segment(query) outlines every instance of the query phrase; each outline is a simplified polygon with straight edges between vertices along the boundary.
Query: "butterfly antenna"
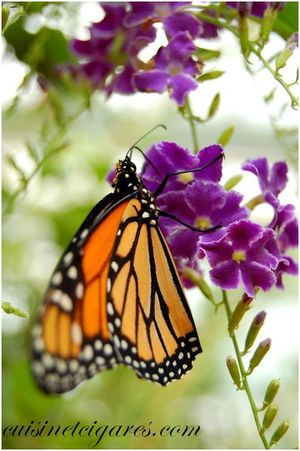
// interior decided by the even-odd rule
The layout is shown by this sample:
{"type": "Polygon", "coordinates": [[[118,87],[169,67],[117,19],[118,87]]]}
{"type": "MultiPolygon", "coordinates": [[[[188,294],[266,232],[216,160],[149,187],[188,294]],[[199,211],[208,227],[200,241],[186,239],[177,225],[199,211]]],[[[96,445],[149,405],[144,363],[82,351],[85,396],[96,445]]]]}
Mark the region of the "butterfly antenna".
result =
{"type": "Polygon", "coordinates": [[[159,124],[157,125],[151,129],[140,138],[131,146],[126,155],[127,156],[130,152],[130,160],[132,156],[132,154],[133,148],[137,148],[136,146],[146,137],[154,131],[159,128],[164,128],[162,129],[167,130],[167,127],[163,124],[159,124]]]}
{"type": "Polygon", "coordinates": [[[131,150],[132,152],[134,148],[135,149],[139,151],[143,156],[149,165],[151,165],[154,170],[159,174],[160,173],[159,171],[151,161],[139,147],[135,145],[136,146],[133,146],[131,150]]]}

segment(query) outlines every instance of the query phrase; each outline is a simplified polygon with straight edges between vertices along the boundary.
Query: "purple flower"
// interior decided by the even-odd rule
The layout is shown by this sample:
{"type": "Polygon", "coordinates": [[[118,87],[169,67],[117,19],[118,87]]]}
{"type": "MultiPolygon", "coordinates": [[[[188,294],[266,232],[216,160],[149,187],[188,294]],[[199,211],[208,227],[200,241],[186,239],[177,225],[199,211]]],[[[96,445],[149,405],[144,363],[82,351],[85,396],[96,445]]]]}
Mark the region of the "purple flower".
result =
{"type": "Polygon", "coordinates": [[[270,170],[269,167],[268,162],[266,158],[258,158],[256,159],[247,160],[242,164],[242,169],[251,172],[257,176],[260,188],[263,194],[269,191],[277,197],[280,192],[285,188],[288,180],[287,174],[288,170],[287,164],[283,161],[275,162],[270,170]]]}
{"type": "Polygon", "coordinates": [[[276,221],[273,228],[277,231],[277,236],[278,246],[281,252],[285,252],[289,248],[298,247],[298,223],[297,219],[295,215],[295,208],[292,204],[288,204],[284,206],[279,205],[277,210],[276,221]]]}
{"type": "Polygon", "coordinates": [[[154,59],[154,69],[146,71],[140,72],[134,75],[134,82],[137,89],[142,92],[156,92],[161,93],[168,89],[170,90],[171,97],[176,101],[178,105],[183,105],[185,99],[189,92],[196,89],[198,85],[194,77],[200,72],[196,61],[191,57],[196,48],[190,37],[188,32],[179,32],[169,43],[166,47],[161,47],[154,59]]]}
{"type": "MultiPolygon", "coordinates": [[[[182,170],[187,171],[190,169],[195,169],[200,168],[209,163],[219,155],[223,153],[223,148],[219,145],[212,145],[204,148],[196,155],[192,154],[187,148],[183,148],[174,142],[163,141],[150,147],[146,155],[153,165],[145,163],[142,173],[144,182],[147,188],[153,193],[161,183],[167,173],[168,174],[182,170]]],[[[170,177],[164,192],[184,189],[186,185],[195,180],[206,180],[214,182],[219,182],[222,176],[222,158],[199,172],[181,174],[177,176],[170,177]]]]}
{"type": "Polygon", "coordinates": [[[265,12],[268,7],[272,7],[275,11],[276,8],[277,10],[282,8],[283,6],[283,2],[267,2],[255,1],[253,2],[226,2],[228,6],[232,8],[237,9],[240,14],[245,16],[246,15],[252,15],[258,17],[263,17],[265,12]]]}
{"type": "Polygon", "coordinates": [[[277,239],[279,248],[283,253],[290,247],[296,247],[298,244],[298,222],[295,216],[294,207],[290,204],[283,206],[280,203],[277,197],[285,188],[288,180],[287,174],[288,170],[287,164],[283,161],[274,163],[270,171],[266,158],[258,158],[260,159],[248,160],[242,165],[243,169],[251,172],[257,176],[260,188],[264,196],[264,200],[274,208],[274,217],[269,226],[277,231],[277,239]]]}
{"type": "Polygon", "coordinates": [[[187,31],[194,39],[199,35],[201,26],[199,20],[191,14],[187,12],[183,12],[182,10],[185,6],[190,4],[192,2],[130,2],[131,9],[125,18],[124,25],[129,28],[133,26],[139,26],[154,22],[161,21],[164,27],[166,34],[170,37],[174,37],[179,31],[187,31]]]}
{"type": "Polygon", "coordinates": [[[123,22],[127,12],[126,4],[123,5],[106,3],[102,5],[105,12],[105,17],[99,22],[93,24],[90,28],[90,39],[85,41],[76,39],[72,40],[70,45],[72,50],[77,56],[81,58],[81,64],[82,74],[89,79],[93,86],[104,88],[109,95],[113,91],[125,94],[131,94],[135,92],[135,88],[132,82],[133,73],[136,71],[140,64],[138,57],[139,51],[155,39],[156,35],[156,29],[150,24],[146,27],[135,27],[128,29],[125,28],[123,22]],[[107,83],[109,74],[112,76],[111,82],[107,83]]]}
{"type": "Polygon", "coordinates": [[[247,220],[243,219],[228,225],[226,233],[221,240],[217,242],[207,243],[200,242],[199,246],[205,253],[212,268],[210,272],[211,280],[218,286],[224,289],[236,289],[242,283],[247,294],[252,298],[255,294],[255,288],[259,287],[265,291],[270,290],[276,282],[274,271],[277,267],[279,262],[277,257],[267,250],[266,245],[275,235],[274,231],[270,229],[265,229],[259,225],[247,220]]]}
{"type": "Polygon", "coordinates": [[[279,262],[277,267],[274,272],[276,279],[276,287],[280,289],[284,289],[283,281],[282,279],[284,274],[294,275],[298,275],[298,266],[292,257],[285,255],[281,253],[278,245],[278,241],[273,237],[266,245],[267,250],[278,259],[279,262]]]}

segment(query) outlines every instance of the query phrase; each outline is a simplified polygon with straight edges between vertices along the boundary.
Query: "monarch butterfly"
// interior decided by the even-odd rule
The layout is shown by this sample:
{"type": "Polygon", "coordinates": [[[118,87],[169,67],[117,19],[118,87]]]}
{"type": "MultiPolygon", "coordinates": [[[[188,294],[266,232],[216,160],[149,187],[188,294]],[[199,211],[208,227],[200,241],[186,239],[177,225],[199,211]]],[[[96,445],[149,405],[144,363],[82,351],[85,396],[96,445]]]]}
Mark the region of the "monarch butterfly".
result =
{"type": "MultiPolygon", "coordinates": [[[[51,278],[37,322],[33,329],[32,352],[32,368],[34,376],[41,389],[48,393],[63,393],[72,389],[84,380],[103,370],[112,368],[121,363],[132,367],[138,376],[163,385],[177,379],[191,369],[193,360],[202,351],[194,323],[173,258],[159,225],[159,217],[167,213],[160,212],[155,203],[156,196],[163,191],[169,178],[175,174],[167,174],[154,194],[146,189],[136,171],[136,166],[131,160],[133,146],[122,160],[117,163],[113,182],[114,192],[109,194],[94,207],[82,224],[58,263],[51,278]]],[[[193,171],[203,169],[221,157],[221,153],[209,163],[193,171]]]]}

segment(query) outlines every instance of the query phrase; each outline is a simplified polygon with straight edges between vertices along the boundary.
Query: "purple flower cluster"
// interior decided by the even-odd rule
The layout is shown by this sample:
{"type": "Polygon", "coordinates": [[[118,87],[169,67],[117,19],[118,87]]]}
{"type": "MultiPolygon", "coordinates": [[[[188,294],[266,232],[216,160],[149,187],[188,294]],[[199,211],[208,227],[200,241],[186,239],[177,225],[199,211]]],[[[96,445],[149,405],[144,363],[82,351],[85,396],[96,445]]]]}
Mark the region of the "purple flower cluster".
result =
{"type": "Polygon", "coordinates": [[[282,273],[297,275],[297,264],[291,257],[286,255],[287,249],[298,247],[298,222],[295,213],[295,207],[291,204],[282,205],[278,197],[281,192],[285,189],[288,181],[288,168],[286,162],[282,161],[276,162],[270,169],[266,158],[257,158],[259,159],[248,160],[242,165],[242,169],[250,172],[257,176],[258,182],[262,195],[264,201],[272,206],[274,211],[274,216],[269,226],[276,234],[276,238],[272,239],[268,244],[269,251],[275,255],[279,262],[275,272],[276,276],[276,286],[283,289],[282,278],[282,273]]]}
{"type": "Polygon", "coordinates": [[[255,16],[260,18],[263,17],[267,8],[271,8],[274,10],[279,10],[283,8],[284,2],[271,2],[255,1],[253,2],[226,2],[227,5],[232,8],[237,9],[240,15],[242,16],[246,16],[250,15],[255,16]]]}
{"type": "MultiPolygon", "coordinates": [[[[156,200],[158,208],[169,216],[161,216],[160,225],[166,237],[180,273],[186,266],[201,272],[199,262],[206,257],[211,267],[210,276],[213,283],[224,289],[236,289],[242,284],[248,296],[253,297],[257,288],[267,291],[275,285],[282,288],[282,273],[297,274],[297,266],[293,259],[285,254],[287,249],[297,246],[298,226],[294,213],[294,209],[292,205],[280,206],[278,199],[278,195],[286,185],[287,177],[287,168],[284,162],[275,163],[270,172],[265,158],[244,162],[243,168],[256,174],[264,194],[267,198],[272,194],[275,217],[269,227],[263,227],[249,219],[249,209],[242,205],[243,196],[235,190],[226,191],[220,184],[223,160],[216,157],[224,152],[220,145],[212,145],[203,149],[196,155],[192,154],[186,149],[173,142],[161,142],[150,147],[147,153],[147,160],[153,164],[145,163],[141,176],[146,187],[153,193],[159,187],[166,174],[181,171],[186,172],[170,177],[165,187],[156,200]],[[199,232],[191,229],[199,228],[199,232]],[[205,166],[202,170],[194,171],[205,166]]],[[[190,282],[183,278],[186,287],[192,286],[190,282]]]]}
{"type": "Polygon", "coordinates": [[[113,92],[124,94],[132,94],[136,92],[154,92],[161,93],[168,90],[172,99],[182,106],[188,93],[197,88],[196,78],[202,67],[195,55],[196,47],[193,40],[198,37],[214,37],[218,34],[216,27],[204,24],[184,9],[191,2],[124,2],[122,3],[103,3],[102,7],[105,13],[103,20],[92,24],[89,30],[91,37],[87,40],[74,39],[71,43],[71,48],[80,60],[80,64],[67,67],[74,76],[87,78],[94,88],[102,89],[109,95],[113,92]],[[151,60],[145,63],[139,58],[140,51],[156,39],[157,27],[158,23],[162,25],[168,42],[166,46],[162,46],[151,60]]]}

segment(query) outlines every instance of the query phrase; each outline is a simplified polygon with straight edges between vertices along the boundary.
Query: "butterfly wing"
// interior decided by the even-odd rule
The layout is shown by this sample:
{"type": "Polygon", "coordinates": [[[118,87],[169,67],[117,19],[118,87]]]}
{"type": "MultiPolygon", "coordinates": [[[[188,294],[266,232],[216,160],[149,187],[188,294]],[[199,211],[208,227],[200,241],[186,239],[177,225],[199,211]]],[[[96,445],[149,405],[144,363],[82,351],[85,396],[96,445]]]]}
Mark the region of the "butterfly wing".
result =
{"type": "Polygon", "coordinates": [[[33,330],[32,355],[33,359],[32,366],[34,375],[39,385],[44,391],[52,393],[61,393],[72,389],[83,380],[102,370],[111,368],[116,364],[117,358],[107,325],[106,300],[106,286],[110,260],[118,227],[124,212],[128,203],[128,199],[116,199],[114,194],[110,194],[97,204],[83,223],[56,267],[47,290],[37,324],[33,330]]]}
{"type": "Polygon", "coordinates": [[[139,376],[165,385],[174,379],[178,379],[192,367],[192,362],[197,354],[202,352],[193,320],[183,290],[175,264],[166,242],[158,225],[151,225],[148,220],[141,221],[141,202],[137,199],[132,199],[128,204],[123,215],[113,251],[108,273],[107,298],[108,327],[111,333],[118,361],[133,367],[139,376]]]}

